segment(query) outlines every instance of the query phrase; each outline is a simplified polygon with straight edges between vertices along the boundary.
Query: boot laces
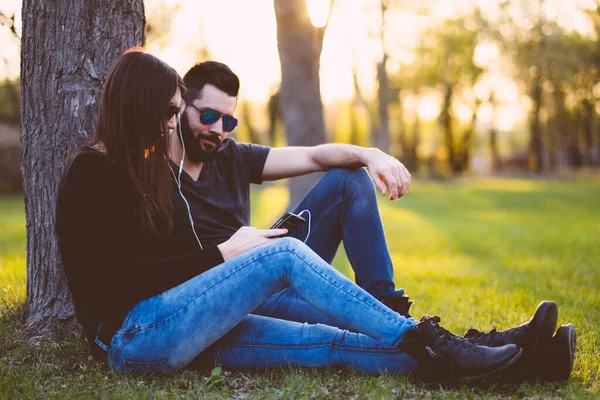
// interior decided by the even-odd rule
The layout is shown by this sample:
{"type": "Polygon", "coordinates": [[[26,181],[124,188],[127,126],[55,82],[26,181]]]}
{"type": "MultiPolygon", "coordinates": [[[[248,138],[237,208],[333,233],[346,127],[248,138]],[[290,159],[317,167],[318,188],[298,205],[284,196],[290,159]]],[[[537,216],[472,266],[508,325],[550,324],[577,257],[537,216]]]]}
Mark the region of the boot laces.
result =
{"type": "Polygon", "coordinates": [[[468,331],[465,337],[469,339],[482,340],[489,344],[504,344],[506,338],[512,337],[516,337],[524,335],[526,329],[525,326],[520,326],[504,331],[498,331],[495,329],[493,329],[488,332],[484,333],[473,328],[468,331]]]}
{"type": "Polygon", "coordinates": [[[466,351],[470,350],[473,354],[479,351],[478,346],[476,343],[469,339],[462,338],[458,336],[453,334],[444,328],[439,325],[439,323],[441,320],[439,317],[435,316],[429,319],[431,323],[439,337],[443,339],[448,348],[449,351],[453,353],[461,350],[466,351]]]}

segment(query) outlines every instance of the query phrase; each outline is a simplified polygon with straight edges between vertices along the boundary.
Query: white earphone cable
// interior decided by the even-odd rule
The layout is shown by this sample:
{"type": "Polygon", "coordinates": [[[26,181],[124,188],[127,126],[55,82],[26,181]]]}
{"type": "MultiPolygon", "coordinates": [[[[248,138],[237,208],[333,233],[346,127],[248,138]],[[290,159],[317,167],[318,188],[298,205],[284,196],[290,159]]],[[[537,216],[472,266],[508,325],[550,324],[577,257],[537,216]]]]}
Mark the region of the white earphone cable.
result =
{"type": "Polygon", "coordinates": [[[182,156],[179,165],[178,173],[177,177],[171,167],[171,171],[177,184],[178,189],[179,193],[185,204],[187,209],[190,225],[195,238],[200,248],[203,249],[203,247],[195,229],[194,224],[193,218],[191,214],[191,209],[189,204],[182,192],[181,185],[181,176],[183,168],[184,163],[185,151],[185,147],[182,134],[181,125],[181,112],[177,115],[178,123],[179,137],[182,148],[182,156]]]}
{"type": "Polygon", "coordinates": [[[309,210],[307,209],[303,210],[297,215],[300,216],[306,212],[308,215],[308,231],[304,242],[305,244],[310,235],[311,227],[311,214],[309,210]]]}

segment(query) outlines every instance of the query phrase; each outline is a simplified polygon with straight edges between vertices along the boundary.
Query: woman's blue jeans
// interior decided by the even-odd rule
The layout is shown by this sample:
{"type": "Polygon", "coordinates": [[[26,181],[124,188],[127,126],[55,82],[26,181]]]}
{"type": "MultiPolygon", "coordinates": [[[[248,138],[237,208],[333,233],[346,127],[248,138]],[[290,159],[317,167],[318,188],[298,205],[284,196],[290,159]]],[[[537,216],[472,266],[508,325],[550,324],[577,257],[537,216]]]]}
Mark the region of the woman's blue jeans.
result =
{"type": "Polygon", "coordinates": [[[389,373],[410,372],[416,368],[416,360],[396,348],[405,333],[417,324],[412,318],[408,319],[392,311],[328,264],[302,242],[293,238],[282,238],[252,250],[226,262],[168,291],[140,302],[129,313],[107,348],[109,366],[119,372],[133,374],[159,374],[182,368],[203,351],[202,358],[228,369],[258,369],[286,365],[317,367],[347,367],[363,372],[375,374],[385,371],[389,373]],[[300,297],[323,315],[354,332],[320,324],[315,325],[249,314],[269,298],[289,287],[293,288],[300,297]]]}

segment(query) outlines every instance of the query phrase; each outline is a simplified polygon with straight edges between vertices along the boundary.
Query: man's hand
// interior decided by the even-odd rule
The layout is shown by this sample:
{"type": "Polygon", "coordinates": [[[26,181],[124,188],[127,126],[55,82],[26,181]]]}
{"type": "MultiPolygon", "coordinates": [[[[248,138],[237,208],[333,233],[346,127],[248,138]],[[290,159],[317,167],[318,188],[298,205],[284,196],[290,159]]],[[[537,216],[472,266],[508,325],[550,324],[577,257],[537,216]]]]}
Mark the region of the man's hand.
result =
{"type": "Polygon", "coordinates": [[[277,236],[287,233],[287,229],[262,229],[260,230],[254,227],[243,226],[228,240],[218,245],[218,247],[225,261],[244,253],[257,247],[275,240],[277,236]]]}
{"type": "Polygon", "coordinates": [[[378,149],[369,149],[365,157],[365,163],[368,169],[370,175],[377,189],[385,196],[387,192],[386,184],[389,188],[390,196],[390,200],[396,200],[403,196],[408,191],[411,180],[411,175],[406,168],[400,161],[378,149]]]}

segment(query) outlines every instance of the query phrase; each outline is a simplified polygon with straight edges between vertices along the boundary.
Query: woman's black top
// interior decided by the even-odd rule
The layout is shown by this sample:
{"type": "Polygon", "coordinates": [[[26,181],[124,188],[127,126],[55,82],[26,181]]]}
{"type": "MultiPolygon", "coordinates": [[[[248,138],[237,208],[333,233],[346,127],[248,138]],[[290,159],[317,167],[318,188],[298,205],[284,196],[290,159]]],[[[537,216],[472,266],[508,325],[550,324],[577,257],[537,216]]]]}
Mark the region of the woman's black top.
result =
{"type": "Polygon", "coordinates": [[[144,299],[157,295],[190,279],[223,262],[222,255],[215,244],[179,256],[170,256],[169,241],[164,238],[151,238],[143,233],[135,214],[136,196],[133,185],[123,171],[105,155],[88,147],[77,154],[70,164],[60,183],[56,212],[56,228],[59,248],[75,308],[76,317],[83,327],[92,353],[98,357],[98,348],[94,341],[100,323],[118,327],[135,304],[144,299]]]}

